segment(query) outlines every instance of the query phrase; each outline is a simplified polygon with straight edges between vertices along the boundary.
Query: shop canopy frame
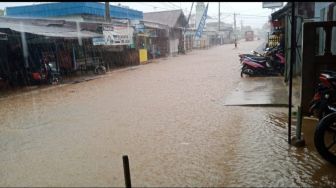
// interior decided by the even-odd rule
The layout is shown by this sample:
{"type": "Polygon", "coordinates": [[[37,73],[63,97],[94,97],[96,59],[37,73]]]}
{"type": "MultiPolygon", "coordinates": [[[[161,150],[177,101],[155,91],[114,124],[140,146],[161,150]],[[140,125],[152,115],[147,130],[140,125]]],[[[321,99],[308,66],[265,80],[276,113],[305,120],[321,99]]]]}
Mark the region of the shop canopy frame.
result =
{"type": "Polygon", "coordinates": [[[94,32],[87,30],[80,25],[85,24],[96,24],[98,23],[71,22],[63,20],[56,20],[38,19],[34,19],[14,18],[2,17],[0,20],[0,28],[5,29],[9,29],[18,32],[23,33],[27,33],[49,37],[67,38],[70,39],[86,38],[103,37],[103,34],[94,32]]]}

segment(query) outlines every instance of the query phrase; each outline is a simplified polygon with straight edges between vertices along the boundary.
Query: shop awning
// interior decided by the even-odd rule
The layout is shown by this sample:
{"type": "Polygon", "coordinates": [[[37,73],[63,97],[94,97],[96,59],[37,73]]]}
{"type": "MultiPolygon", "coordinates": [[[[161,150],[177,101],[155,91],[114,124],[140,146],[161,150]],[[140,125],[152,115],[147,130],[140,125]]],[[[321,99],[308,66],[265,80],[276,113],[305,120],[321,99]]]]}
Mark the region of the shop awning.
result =
{"type": "Polygon", "coordinates": [[[86,38],[99,37],[103,37],[103,35],[101,34],[88,31],[81,31],[78,28],[79,32],[74,24],[64,24],[57,22],[55,24],[55,20],[50,20],[50,24],[36,22],[32,22],[31,20],[7,18],[0,18],[0,28],[6,28],[19,32],[24,32],[39,35],[51,37],[73,38],[79,38],[77,37],[86,38]]]}
{"type": "Polygon", "coordinates": [[[137,34],[137,36],[148,37],[150,36],[147,34],[139,34],[141,33],[137,34]]]}
{"type": "Polygon", "coordinates": [[[145,21],[143,21],[145,27],[147,27],[159,29],[167,29],[170,27],[167,25],[165,25],[157,23],[145,21]]]}

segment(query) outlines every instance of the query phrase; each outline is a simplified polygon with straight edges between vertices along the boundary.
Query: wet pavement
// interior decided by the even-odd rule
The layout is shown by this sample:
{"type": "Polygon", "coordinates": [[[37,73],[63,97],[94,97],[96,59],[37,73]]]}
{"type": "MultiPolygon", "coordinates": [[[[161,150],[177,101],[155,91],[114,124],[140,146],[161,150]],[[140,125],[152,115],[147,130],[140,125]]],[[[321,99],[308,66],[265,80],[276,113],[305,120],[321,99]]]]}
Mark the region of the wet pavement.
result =
{"type": "Polygon", "coordinates": [[[251,78],[242,78],[235,89],[231,93],[228,97],[225,98],[224,105],[237,106],[259,106],[288,107],[288,95],[285,84],[283,82],[283,77],[255,77],[251,78]]]}
{"type": "Polygon", "coordinates": [[[37,90],[20,95],[0,99],[0,186],[75,186],[79,187],[124,186],[122,156],[126,153],[129,157],[133,186],[152,186],[156,187],[191,186],[336,186],[336,168],[322,160],[317,153],[306,148],[297,148],[287,145],[287,108],[231,106],[225,106],[223,103],[239,85],[244,78],[240,78],[240,65],[237,53],[248,53],[263,41],[240,42],[237,50],[233,45],[225,45],[207,50],[196,50],[186,55],[171,58],[113,73],[97,79],[46,90],[37,90]]]}

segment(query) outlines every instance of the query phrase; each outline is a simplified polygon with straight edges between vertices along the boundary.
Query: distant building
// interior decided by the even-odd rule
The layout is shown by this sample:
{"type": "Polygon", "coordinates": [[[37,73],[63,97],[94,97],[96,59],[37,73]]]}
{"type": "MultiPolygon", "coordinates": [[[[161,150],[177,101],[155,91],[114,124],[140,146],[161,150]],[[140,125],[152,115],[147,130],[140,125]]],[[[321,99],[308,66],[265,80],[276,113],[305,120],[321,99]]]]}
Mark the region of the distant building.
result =
{"type": "Polygon", "coordinates": [[[187,39],[183,34],[184,34],[183,29],[188,26],[187,25],[187,19],[184,14],[182,10],[173,10],[169,11],[163,11],[144,13],[144,21],[149,22],[157,23],[167,25],[169,26],[168,32],[169,44],[168,42],[169,49],[169,53],[170,55],[174,55],[178,53],[182,49],[186,49],[186,41],[190,41],[191,39],[188,35],[187,39]]]}
{"type": "MultiPolygon", "coordinates": [[[[218,31],[218,22],[210,22],[206,24],[206,26],[207,30],[212,31],[218,31]]],[[[220,31],[234,30],[233,29],[233,28],[232,24],[227,24],[223,22],[220,22],[220,31]]]]}
{"type": "MultiPolygon", "coordinates": [[[[12,17],[17,17],[40,18],[46,18],[65,19],[71,21],[104,21],[105,13],[105,4],[96,2],[62,2],[58,3],[48,3],[35,5],[8,7],[5,8],[5,16],[12,17]]],[[[116,6],[110,5],[110,14],[111,18],[118,19],[139,20],[143,20],[143,12],[123,7],[116,6]]]]}
{"type": "MultiPolygon", "coordinates": [[[[233,28],[232,24],[227,24],[223,22],[220,22],[220,29],[218,32],[218,22],[210,22],[206,24],[206,33],[213,32],[214,32],[217,34],[212,38],[216,37],[216,39],[212,39],[212,41],[217,41],[212,43],[220,44],[231,43],[232,40],[233,42],[233,36],[234,38],[233,32],[233,28]]],[[[211,37],[209,36],[208,36],[209,38],[211,37]]]]}

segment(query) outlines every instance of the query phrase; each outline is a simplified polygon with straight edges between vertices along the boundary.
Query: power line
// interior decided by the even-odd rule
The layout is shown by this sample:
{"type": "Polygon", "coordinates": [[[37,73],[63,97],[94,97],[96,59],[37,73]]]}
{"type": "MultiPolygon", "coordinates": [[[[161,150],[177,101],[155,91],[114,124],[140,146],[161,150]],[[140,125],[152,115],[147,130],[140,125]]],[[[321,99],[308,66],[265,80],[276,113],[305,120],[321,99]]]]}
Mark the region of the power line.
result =
{"type": "Polygon", "coordinates": [[[268,16],[263,16],[249,15],[241,15],[241,17],[250,17],[263,18],[268,18],[268,16]]]}

